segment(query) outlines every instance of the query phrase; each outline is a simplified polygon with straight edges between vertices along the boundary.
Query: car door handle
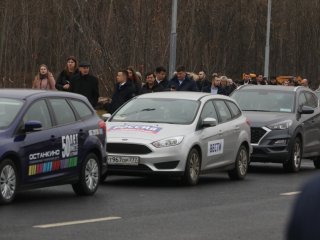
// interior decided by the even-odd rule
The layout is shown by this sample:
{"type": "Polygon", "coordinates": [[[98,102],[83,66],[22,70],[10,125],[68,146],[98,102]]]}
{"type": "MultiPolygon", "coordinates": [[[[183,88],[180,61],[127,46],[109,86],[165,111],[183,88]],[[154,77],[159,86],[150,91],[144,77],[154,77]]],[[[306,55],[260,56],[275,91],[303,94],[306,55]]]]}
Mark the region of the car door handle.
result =
{"type": "Polygon", "coordinates": [[[240,127],[238,126],[236,126],[234,130],[237,132],[240,131],[240,127]]]}
{"type": "Polygon", "coordinates": [[[219,136],[222,136],[223,134],[222,130],[219,130],[219,136]]]}

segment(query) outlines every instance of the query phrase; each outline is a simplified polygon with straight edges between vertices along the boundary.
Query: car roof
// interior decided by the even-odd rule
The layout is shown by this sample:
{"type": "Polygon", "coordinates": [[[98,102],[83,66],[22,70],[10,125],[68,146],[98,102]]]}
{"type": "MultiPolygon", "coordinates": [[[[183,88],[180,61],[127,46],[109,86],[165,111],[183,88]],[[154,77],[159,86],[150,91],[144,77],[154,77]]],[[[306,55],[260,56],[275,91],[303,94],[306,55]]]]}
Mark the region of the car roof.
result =
{"type": "Polygon", "coordinates": [[[263,89],[268,90],[277,90],[290,92],[294,92],[301,89],[309,90],[311,90],[307,88],[302,86],[292,86],[274,85],[242,85],[238,87],[238,90],[242,89],[259,90],[263,89]]]}
{"type": "Polygon", "coordinates": [[[217,98],[222,99],[220,98],[227,99],[231,99],[223,95],[213,95],[209,93],[198,92],[184,91],[165,91],[163,92],[157,92],[139,95],[137,98],[150,98],[173,99],[192,100],[196,100],[196,101],[206,97],[217,98]]]}
{"type": "Polygon", "coordinates": [[[4,98],[19,99],[23,100],[32,97],[71,97],[80,98],[84,99],[84,97],[78,94],[68,92],[58,91],[50,91],[34,89],[0,89],[0,97],[4,98]]]}

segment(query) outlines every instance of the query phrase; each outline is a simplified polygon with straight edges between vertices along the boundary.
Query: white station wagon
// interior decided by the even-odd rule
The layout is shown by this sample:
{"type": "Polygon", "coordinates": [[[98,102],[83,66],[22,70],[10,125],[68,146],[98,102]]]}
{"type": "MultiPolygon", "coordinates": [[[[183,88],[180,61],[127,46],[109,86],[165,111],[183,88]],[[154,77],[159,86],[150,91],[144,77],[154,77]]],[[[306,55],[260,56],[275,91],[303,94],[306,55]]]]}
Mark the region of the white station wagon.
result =
{"type": "Polygon", "coordinates": [[[108,114],[104,116],[107,120],[107,136],[108,170],[107,175],[104,175],[102,181],[108,174],[133,175],[164,174],[178,176],[188,185],[194,185],[198,183],[200,174],[213,171],[227,171],[231,179],[242,179],[246,176],[250,159],[251,148],[250,143],[250,127],[247,120],[244,116],[234,100],[226,96],[195,92],[161,92],[141,95],[124,104],[119,110],[112,115],[108,114]]]}

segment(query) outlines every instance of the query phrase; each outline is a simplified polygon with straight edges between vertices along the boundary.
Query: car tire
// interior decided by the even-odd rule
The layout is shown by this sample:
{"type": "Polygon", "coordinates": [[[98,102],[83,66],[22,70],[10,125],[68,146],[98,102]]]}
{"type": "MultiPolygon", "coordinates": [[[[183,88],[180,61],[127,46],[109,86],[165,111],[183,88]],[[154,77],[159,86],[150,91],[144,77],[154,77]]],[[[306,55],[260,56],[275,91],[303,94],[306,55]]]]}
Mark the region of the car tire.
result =
{"type": "Polygon", "coordinates": [[[73,189],[76,194],[81,196],[92,195],[95,193],[98,187],[100,178],[100,165],[98,159],[96,155],[92,153],[91,153],[86,156],[86,157],[82,165],[79,181],[77,183],[73,184],[72,185],[73,189]]]}
{"type": "Polygon", "coordinates": [[[300,138],[298,137],[296,138],[295,138],[289,157],[287,161],[283,163],[283,168],[288,172],[293,172],[291,173],[298,172],[299,172],[301,166],[302,154],[302,143],[300,138]]]}
{"type": "Polygon", "coordinates": [[[17,172],[16,167],[13,161],[9,159],[4,159],[0,164],[0,204],[6,204],[12,202],[16,194],[17,184],[17,172]]]}
{"type": "Polygon", "coordinates": [[[191,186],[197,185],[199,180],[201,166],[201,162],[200,155],[197,149],[193,148],[189,153],[187,159],[184,175],[182,178],[182,182],[186,185],[191,186]]]}
{"type": "Polygon", "coordinates": [[[234,169],[228,171],[228,175],[231,180],[243,180],[245,177],[248,171],[249,163],[249,156],[248,149],[243,145],[241,145],[237,153],[234,169]]]}

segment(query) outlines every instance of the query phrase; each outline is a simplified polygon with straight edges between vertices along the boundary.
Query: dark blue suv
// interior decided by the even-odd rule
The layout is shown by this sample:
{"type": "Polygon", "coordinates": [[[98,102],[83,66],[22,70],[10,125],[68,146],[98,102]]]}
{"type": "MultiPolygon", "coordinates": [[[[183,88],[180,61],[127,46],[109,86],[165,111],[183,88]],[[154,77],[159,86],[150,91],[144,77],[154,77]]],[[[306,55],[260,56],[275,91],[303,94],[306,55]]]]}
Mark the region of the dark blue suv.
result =
{"type": "Polygon", "coordinates": [[[18,89],[0,89],[0,203],[8,203],[13,200],[17,191],[32,188],[43,187],[64,184],[71,184],[76,194],[81,195],[91,195],[95,193],[98,187],[100,176],[106,173],[106,123],[100,119],[86,98],[80,95],[64,92],[18,89]]]}

